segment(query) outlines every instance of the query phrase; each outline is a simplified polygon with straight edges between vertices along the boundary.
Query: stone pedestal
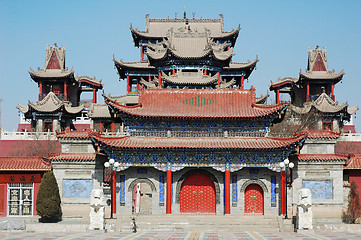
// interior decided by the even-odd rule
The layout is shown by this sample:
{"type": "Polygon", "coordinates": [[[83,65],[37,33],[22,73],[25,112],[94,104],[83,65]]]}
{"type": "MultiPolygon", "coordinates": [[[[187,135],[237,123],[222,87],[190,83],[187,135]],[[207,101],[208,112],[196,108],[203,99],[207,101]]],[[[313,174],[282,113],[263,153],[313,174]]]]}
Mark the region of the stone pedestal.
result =
{"type": "Polygon", "coordinates": [[[312,211],[312,204],[311,191],[308,189],[300,189],[298,193],[297,214],[297,224],[296,226],[297,232],[304,230],[311,230],[313,229],[312,220],[313,216],[312,211]]]}
{"type": "Polygon", "coordinates": [[[91,191],[90,210],[90,221],[89,230],[104,230],[105,221],[104,220],[104,200],[103,191],[99,189],[95,189],[91,191]]]}

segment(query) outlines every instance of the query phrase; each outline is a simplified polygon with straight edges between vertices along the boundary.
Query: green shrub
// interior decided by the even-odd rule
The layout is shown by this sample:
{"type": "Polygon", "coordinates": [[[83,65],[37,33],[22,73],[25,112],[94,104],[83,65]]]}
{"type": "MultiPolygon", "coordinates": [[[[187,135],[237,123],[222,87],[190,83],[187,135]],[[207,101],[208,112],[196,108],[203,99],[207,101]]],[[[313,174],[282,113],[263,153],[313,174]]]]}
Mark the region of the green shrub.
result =
{"type": "Polygon", "coordinates": [[[36,205],[37,214],[41,217],[40,222],[56,222],[61,220],[61,205],[60,207],[61,202],[58,185],[55,177],[53,172],[49,171],[44,174],[39,189],[37,196],[36,205]]]}
{"type": "Polygon", "coordinates": [[[342,216],[343,221],[347,223],[352,223],[352,224],[356,223],[356,221],[361,215],[361,208],[359,200],[359,194],[357,188],[357,184],[353,181],[352,180],[350,187],[350,189],[348,197],[348,206],[346,211],[343,211],[342,216]]]}

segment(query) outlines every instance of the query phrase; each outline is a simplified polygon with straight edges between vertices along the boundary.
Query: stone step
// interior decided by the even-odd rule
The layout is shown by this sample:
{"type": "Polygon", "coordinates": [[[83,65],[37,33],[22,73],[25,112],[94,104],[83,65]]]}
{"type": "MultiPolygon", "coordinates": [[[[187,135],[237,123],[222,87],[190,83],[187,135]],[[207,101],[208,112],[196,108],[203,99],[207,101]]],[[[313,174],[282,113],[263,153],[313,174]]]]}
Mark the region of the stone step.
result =
{"type": "Polygon", "coordinates": [[[195,231],[199,230],[204,231],[246,231],[279,232],[280,230],[279,222],[277,216],[236,216],[192,215],[140,215],[136,216],[132,215],[122,215],[117,222],[117,229],[123,232],[129,232],[132,228],[132,217],[136,218],[137,231],[195,231]]]}

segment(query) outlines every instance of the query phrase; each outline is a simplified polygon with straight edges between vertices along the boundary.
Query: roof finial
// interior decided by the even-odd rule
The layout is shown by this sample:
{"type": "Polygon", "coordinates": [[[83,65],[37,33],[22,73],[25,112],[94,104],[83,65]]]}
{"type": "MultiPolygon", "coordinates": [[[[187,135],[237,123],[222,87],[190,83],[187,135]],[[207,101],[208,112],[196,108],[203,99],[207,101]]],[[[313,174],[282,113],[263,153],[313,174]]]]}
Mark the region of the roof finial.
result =
{"type": "Polygon", "coordinates": [[[186,6],[184,6],[184,19],[188,18],[186,16],[186,6]]]}

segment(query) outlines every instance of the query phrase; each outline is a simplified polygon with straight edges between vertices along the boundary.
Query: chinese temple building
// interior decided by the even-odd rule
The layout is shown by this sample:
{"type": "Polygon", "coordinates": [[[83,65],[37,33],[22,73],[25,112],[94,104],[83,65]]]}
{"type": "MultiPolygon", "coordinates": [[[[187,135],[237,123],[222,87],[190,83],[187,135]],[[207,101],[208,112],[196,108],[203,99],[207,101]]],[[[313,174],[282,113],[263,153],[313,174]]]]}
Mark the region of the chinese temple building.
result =
{"type": "Polygon", "coordinates": [[[24,106],[19,104],[17,108],[25,115],[25,119],[31,120],[31,128],[38,132],[44,132],[48,131],[52,132],[59,131],[63,131],[67,127],[75,128],[71,121],[75,118],[81,116],[83,111],[85,111],[84,105],[80,103],[80,96],[83,91],[93,91],[93,97],[92,102],[96,104],[96,95],[98,90],[103,88],[103,84],[94,78],[86,76],[74,76],[74,72],[73,67],[70,71],[65,66],[65,46],[59,47],[55,44],[51,47],[47,46],[46,50],[45,67],[36,71],[30,68],[29,73],[31,77],[39,86],[39,100],[36,104],[29,101],[28,106],[24,106]]]}
{"type": "Polygon", "coordinates": [[[240,32],[240,26],[227,32],[224,28],[223,15],[214,19],[187,17],[185,12],[183,17],[162,19],[146,17],[145,31],[130,27],[134,45],[140,49],[140,60],[135,62],[120,61],[113,57],[113,61],[120,78],[126,81],[126,94],[122,96],[112,96],[103,92],[104,103],[98,103],[97,91],[103,89],[103,83],[94,77],[74,75],[74,69],[68,70],[65,64],[65,46],[47,46],[44,69],[30,70],[30,76],[39,86],[38,102],[16,107],[25,115],[19,127],[21,133],[8,134],[6,140],[2,137],[0,148],[13,136],[33,141],[43,150],[49,152],[41,157],[28,156],[0,157],[0,216],[26,216],[35,214],[35,197],[44,171],[53,170],[59,185],[64,217],[78,215],[86,222],[89,218],[89,206],[92,189],[102,189],[107,200],[106,213],[116,214],[118,227],[122,224],[122,217],[134,214],[152,214],[161,216],[166,214],[265,215],[275,218],[280,215],[294,215],[298,192],[301,188],[308,188],[312,191],[314,217],[340,217],[349,184],[344,178],[345,173],[361,186],[359,152],[352,156],[336,151],[335,146],[341,137],[345,124],[359,108],[337,103],[334,90],[336,84],[342,80],[344,72],[329,71],[325,48],[309,49],[307,70],[299,72],[299,77],[285,77],[271,83],[270,90],[275,91],[276,99],[274,104],[267,103],[268,95],[257,97],[255,87],[245,85],[245,80],[249,79],[258,62],[258,57],[246,62],[233,62],[234,48],[240,32]],[[58,144],[56,151],[49,151],[35,139],[39,136],[48,144],[51,135],[52,145],[58,144]],[[279,164],[285,160],[291,161],[294,169],[282,169],[279,164]],[[83,92],[92,92],[92,99],[87,101],[80,99],[83,92]],[[26,212],[17,202],[21,198],[28,206],[26,212]],[[282,101],[280,94],[288,95],[288,101],[282,101]],[[107,161],[111,166],[104,165],[107,161]]]}
{"type": "MultiPolygon", "coordinates": [[[[345,203],[344,198],[347,194],[348,188],[344,191],[344,187],[343,176],[345,176],[344,170],[344,166],[348,161],[348,153],[338,154],[335,150],[335,145],[339,139],[345,123],[352,119],[352,115],[358,110],[358,106],[349,108],[347,103],[340,105],[335,101],[335,96],[334,89],[336,84],[341,81],[344,74],[344,71],[337,73],[333,70],[329,72],[326,52],[326,48],[320,49],[317,45],[316,49],[309,49],[308,54],[308,63],[306,72],[300,71],[299,78],[291,77],[281,78],[271,84],[270,89],[276,92],[276,102],[282,102],[280,99],[280,93],[285,93],[289,94],[291,101],[288,111],[282,123],[271,130],[271,135],[284,134],[291,130],[296,131],[303,131],[308,134],[300,154],[289,157],[295,164],[294,171],[298,174],[292,178],[292,186],[293,196],[297,196],[298,189],[307,188],[311,190],[314,213],[319,217],[333,217],[337,218],[340,216],[345,203]]],[[[293,202],[298,201],[294,197],[293,202]]]]}
{"type": "Polygon", "coordinates": [[[281,182],[279,163],[301,148],[306,136],[301,134],[288,138],[276,138],[268,137],[269,127],[284,116],[288,103],[269,105],[256,103],[255,88],[245,89],[244,82],[254,70],[258,59],[244,63],[232,62],[233,50],[240,28],[227,32],[223,28],[223,16],[218,19],[188,19],[185,14],[184,19],[151,19],[146,16],[146,31],[131,30],[135,46],[141,49],[140,62],[125,62],[114,59],[120,78],[127,81],[127,97],[139,96],[135,104],[105,95],[105,102],[110,109],[111,117],[124,124],[125,136],[117,137],[106,137],[91,131],[91,138],[98,150],[120,164],[113,174],[113,189],[120,188],[113,211],[118,214],[182,213],[217,214],[280,214],[281,193],[277,190],[281,182]]]}

